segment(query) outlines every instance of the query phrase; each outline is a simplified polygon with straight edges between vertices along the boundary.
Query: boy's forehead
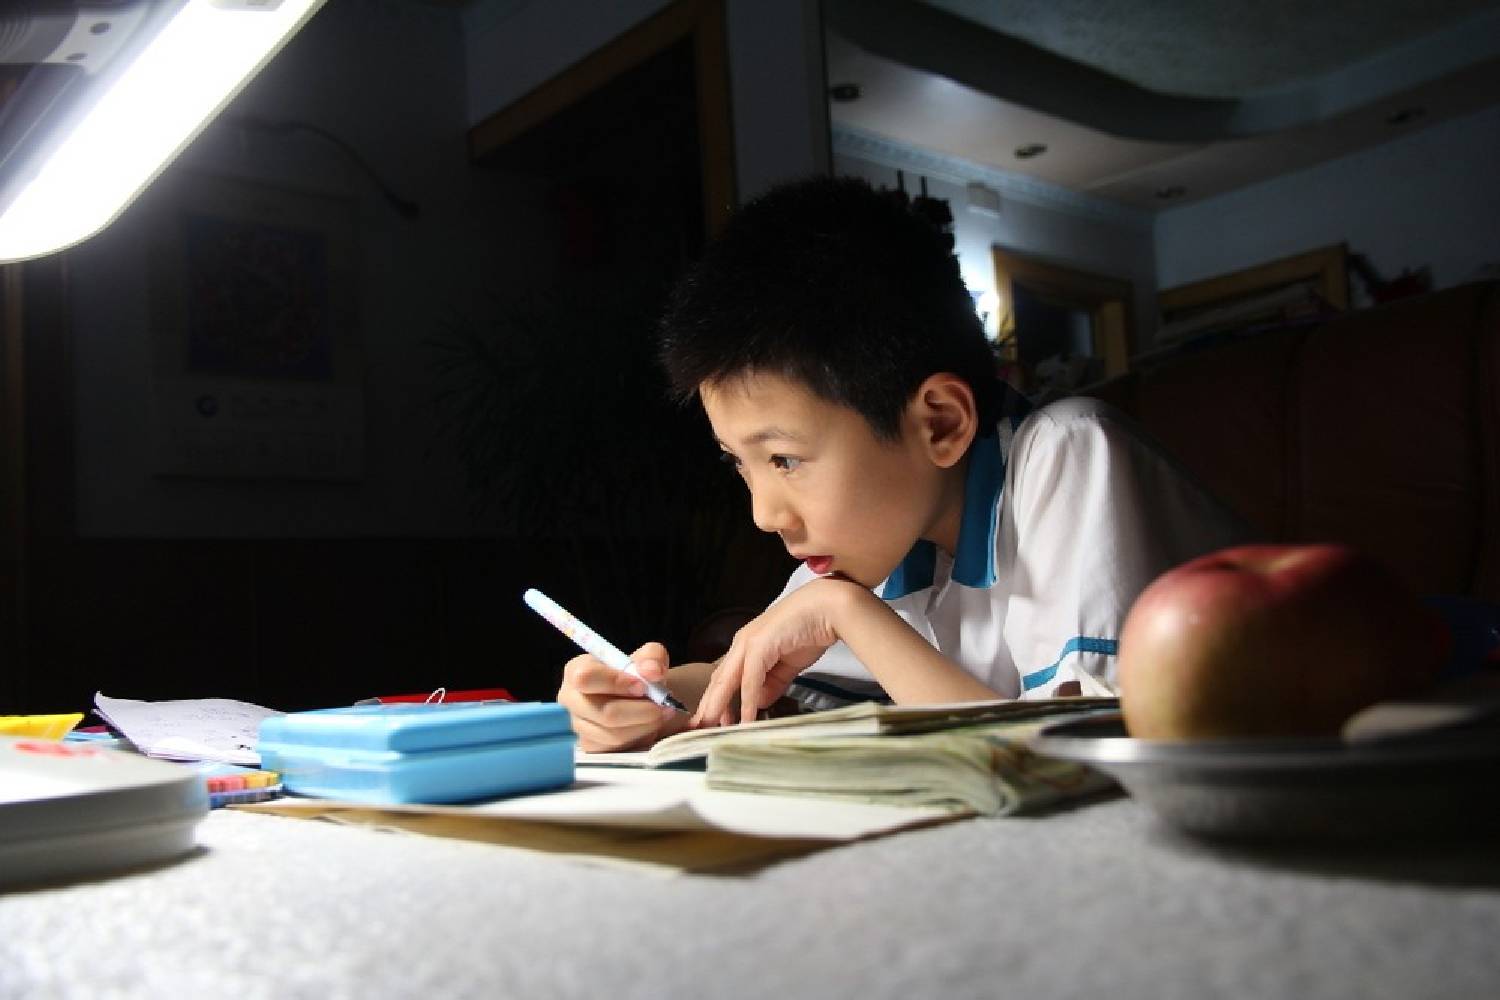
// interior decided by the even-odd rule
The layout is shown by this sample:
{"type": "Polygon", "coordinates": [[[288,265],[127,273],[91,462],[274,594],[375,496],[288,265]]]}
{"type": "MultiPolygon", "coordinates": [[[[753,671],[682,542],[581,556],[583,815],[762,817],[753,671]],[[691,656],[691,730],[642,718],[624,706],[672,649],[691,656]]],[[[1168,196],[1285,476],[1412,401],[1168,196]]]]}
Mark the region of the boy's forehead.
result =
{"type": "Polygon", "coordinates": [[[699,388],[700,399],[719,436],[797,439],[806,436],[826,408],[832,405],[820,399],[798,383],[779,375],[752,374],[702,383],[699,388]]]}
{"type": "Polygon", "coordinates": [[[735,448],[786,442],[810,446],[827,441],[830,436],[848,435],[855,427],[861,434],[874,435],[867,421],[853,409],[817,395],[799,381],[776,374],[757,374],[701,383],[699,387],[699,397],[717,440],[725,447],[735,448]]]}

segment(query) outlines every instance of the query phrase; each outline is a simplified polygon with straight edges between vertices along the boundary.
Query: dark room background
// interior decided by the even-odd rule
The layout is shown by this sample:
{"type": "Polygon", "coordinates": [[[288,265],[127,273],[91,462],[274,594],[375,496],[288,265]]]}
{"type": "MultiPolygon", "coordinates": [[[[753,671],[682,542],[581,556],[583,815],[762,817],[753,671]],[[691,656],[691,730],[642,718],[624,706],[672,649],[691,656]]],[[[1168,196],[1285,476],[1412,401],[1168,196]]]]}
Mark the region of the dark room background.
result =
{"type": "Polygon", "coordinates": [[[6,601],[0,712],[71,711],[90,705],[95,691],[128,698],[234,697],[288,710],[342,704],[374,695],[499,686],[522,698],[551,698],[572,646],[520,603],[524,588],[540,587],[626,649],[659,638],[681,659],[693,651],[694,628],[719,608],[766,603],[789,568],[778,544],[753,532],[739,482],[723,464],[699,414],[669,402],[653,361],[652,325],[670,280],[697,250],[734,195],[721,6],[682,4],[601,53],[584,47],[562,63],[574,72],[471,126],[464,32],[457,5],[333,0],[122,217],[80,248],[9,270],[5,304],[15,318],[7,449],[21,492],[7,508],[18,568],[6,601]]]}
{"type": "MultiPolygon", "coordinates": [[[[715,612],[764,606],[791,568],[778,542],[751,528],[742,487],[721,462],[699,414],[667,403],[652,357],[652,324],[670,280],[736,204],[781,179],[830,171],[927,192],[950,208],[960,271],[992,326],[1041,319],[1052,335],[1025,365],[1075,358],[1093,320],[1015,268],[1083,276],[1108,292],[1132,364],[1171,347],[1164,295],[1310,253],[1350,262],[1338,308],[1371,309],[1388,294],[1439,290],[1500,275],[1500,46],[1494,2],[1457,0],[1420,12],[1391,0],[1354,19],[1323,5],[1283,32],[1254,5],[1104,4],[1080,42],[1065,6],[870,0],[331,0],[111,227],[69,251],[0,271],[0,713],[83,711],[97,691],[123,698],[235,697],[286,710],[337,705],[376,695],[501,685],[520,698],[551,698],[573,647],[521,604],[522,591],[538,586],[624,649],[658,638],[679,660],[713,653],[715,612]],[[1259,86],[1350,98],[1342,114],[1250,140],[1171,141],[1107,132],[1116,103],[1072,96],[1080,116],[1050,118],[1024,99],[1045,89],[1000,56],[979,60],[995,88],[957,86],[959,55],[1019,52],[1012,27],[1070,45],[1102,37],[1151,79],[1214,63],[1204,30],[1241,64],[1242,37],[1301,52],[1259,86]],[[1113,44],[1113,16],[1170,55],[1113,44]],[[911,18],[962,32],[961,47],[901,27],[911,18]],[[1408,75],[1363,72],[1377,56],[1408,75]]],[[[1076,365],[1082,379],[1111,373],[1123,350],[1076,365]]]]}

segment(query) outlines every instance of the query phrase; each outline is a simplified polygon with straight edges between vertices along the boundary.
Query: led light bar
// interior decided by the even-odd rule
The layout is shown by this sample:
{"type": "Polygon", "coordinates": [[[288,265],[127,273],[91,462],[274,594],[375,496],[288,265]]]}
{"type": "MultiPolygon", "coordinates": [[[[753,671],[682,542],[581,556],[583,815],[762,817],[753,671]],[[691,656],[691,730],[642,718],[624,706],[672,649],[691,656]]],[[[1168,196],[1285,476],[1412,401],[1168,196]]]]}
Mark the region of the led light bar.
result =
{"type": "Polygon", "coordinates": [[[188,0],[138,52],[63,138],[0,214],[0,261],[20,260],[60,250],[88,238],[112,221],[200,130],[261,69],[325,0],[188,0]]]}

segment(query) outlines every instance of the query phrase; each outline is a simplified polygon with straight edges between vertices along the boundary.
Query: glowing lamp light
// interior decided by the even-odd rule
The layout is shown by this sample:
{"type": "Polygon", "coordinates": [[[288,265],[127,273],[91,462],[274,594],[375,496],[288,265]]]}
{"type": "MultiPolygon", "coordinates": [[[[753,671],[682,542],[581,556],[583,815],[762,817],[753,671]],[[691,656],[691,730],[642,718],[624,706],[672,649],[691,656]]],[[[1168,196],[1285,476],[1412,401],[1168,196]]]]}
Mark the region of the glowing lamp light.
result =
{"type": "Polygon", "coordinates": [[[986,336],[993,341],[999,336],[1000,296],[994,289],[987,289],[978,296],[976,304],[976,309],[984,326],[986,336]]]}
{"type": "Polygon", "coordinates": [[[57,146],[0,215],[0,262],[31,258],[71,246],[95,234],[114,219],[280,49],[326,0],[188,0],[144,47],[57,146]]]}

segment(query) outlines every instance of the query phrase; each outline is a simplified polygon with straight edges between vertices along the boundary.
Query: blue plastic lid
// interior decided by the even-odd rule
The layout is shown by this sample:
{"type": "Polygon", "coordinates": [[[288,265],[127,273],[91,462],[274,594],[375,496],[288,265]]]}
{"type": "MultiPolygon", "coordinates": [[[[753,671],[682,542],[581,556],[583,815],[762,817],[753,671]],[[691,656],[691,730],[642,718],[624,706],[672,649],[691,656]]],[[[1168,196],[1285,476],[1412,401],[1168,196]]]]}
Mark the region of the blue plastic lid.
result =
{"type": "Polygon", "coordinates": [[[402,703],[351,706],[291,713],[263,720],[259,732],[260,742],[281,744],[400,751],[433,750],[537,738],[571,733],[568,711],[556,702],[496,702],[488,703],[402,703]]]}

